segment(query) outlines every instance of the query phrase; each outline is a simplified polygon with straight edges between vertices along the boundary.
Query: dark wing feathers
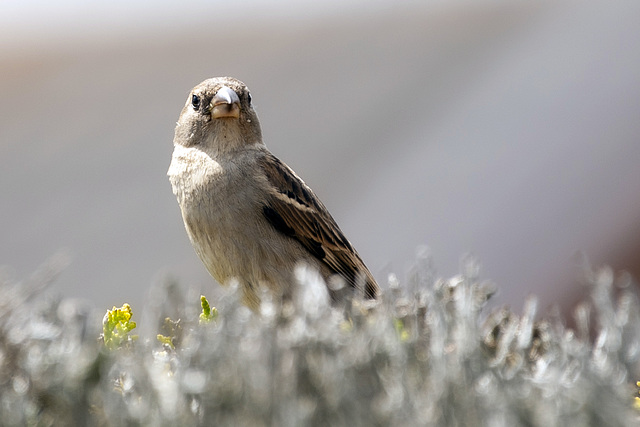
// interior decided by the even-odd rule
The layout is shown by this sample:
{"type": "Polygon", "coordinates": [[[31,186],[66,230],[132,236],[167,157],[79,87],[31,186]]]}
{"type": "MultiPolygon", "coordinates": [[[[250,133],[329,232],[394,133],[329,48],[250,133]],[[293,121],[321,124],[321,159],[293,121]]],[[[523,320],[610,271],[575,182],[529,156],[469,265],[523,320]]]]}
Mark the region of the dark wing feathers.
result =
{"type": "Polygon", "coordinates": [[[259,165],[264,171],[267,178],[275,189],[273,193],[269,195],[267,203],[263,208],[263,215],[275,229],[287,236],[295,239],[316,258],[326,265],[333,273],[341,275],[352,287],[356,287],[359,281],[364,279],[365,295],[369,298],[376,298],[378,291],[378,286],[373,277],[325,207],[307,186],[283,163],[273,155],[268,154],[259,161],[259,165]]]}

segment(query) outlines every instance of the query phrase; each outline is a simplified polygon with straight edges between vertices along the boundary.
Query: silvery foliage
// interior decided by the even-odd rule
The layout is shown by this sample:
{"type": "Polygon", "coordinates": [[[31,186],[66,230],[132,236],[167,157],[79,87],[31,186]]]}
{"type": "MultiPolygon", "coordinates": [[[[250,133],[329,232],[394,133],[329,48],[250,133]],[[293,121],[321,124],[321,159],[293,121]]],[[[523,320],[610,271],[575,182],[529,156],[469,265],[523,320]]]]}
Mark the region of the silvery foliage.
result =
{"type": "Polygon", "coordinates": [[[176,285],[160,286],[146,320],[161,333],[169,315],[174,348],[144,336],[128,347],[109,352],[99,343],[100,317],[80,302],[57,298],[45,287],[55,275],[56,263],[50,263],[29,279],[18,282],[4,276],[0,282],[0,413],[1,425],[161,425],[342,426],[409,425],[436,426],[537,426],[630,425],[639,421],[633,405],[640,355],[640,307],[632,280],[625,274],[615,277],[609,268],[583,270],[587,298],[574,309],[574,329],[568,329],[557,311],[539,315],[534,296],[526,300],[521,315],[506,308],[487,309],[486,304],[497,287],[480,279],[478,263],[469,256],[462,261],[460,274],[445,280],[436,276],[427,250],[421,250],[404,284],[391,274],[379,302],[363,301],[357,294],[340,304],[332,304],[319,274],[303,266],[295,271],[300,284],[296,297],[284,304],[275,303],[265,292],[260,313],[253,313],[241,304],[238,290],[233,285],[221,300],[211,301],[221,312],[215,323],[198,325],[198,297],[187,298],[176,285]]]}

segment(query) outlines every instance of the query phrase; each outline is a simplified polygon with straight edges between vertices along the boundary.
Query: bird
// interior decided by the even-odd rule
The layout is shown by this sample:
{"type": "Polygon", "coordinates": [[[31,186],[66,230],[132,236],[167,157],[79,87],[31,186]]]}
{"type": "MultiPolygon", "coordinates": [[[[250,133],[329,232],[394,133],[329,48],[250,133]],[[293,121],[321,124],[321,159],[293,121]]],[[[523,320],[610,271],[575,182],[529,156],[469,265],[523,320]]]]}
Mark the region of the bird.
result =
{"type": "Polygon", "coordinates": [[[294,271],[297,264],[303,262],[318,270],[323,278],[332,301],[343,299],[344,292],[335,291],[340,288],[359,289],[366,299],[377,299],[380,289],[373,276],[325,206],[310,188],[292,169],[270,152],[263,141],[260,123],[252,102],[250,91],[244,83],[232,77],[217,77],[205,80],[191,90],[177,122],[174,137],[174,149],[168,172],[173,191],[178,201],[186,231],[193,247],[210,274],[219,284],[226,285],[235,279],[241,288],[243,302],[252,309],[260,308],[260,288],[265,287],[281,298],[291,298],[296,285],[294,271]]]}

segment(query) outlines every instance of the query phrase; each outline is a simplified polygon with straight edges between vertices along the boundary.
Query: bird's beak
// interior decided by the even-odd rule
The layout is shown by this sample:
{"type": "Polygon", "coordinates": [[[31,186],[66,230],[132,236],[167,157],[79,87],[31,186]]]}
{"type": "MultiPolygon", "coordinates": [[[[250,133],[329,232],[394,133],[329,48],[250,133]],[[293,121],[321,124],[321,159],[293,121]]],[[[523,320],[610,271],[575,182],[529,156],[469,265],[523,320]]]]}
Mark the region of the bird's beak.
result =
{"type": "Polygon", "coordinates": [[[240,101],[238,96],[235,91],[226,86],[222,86],[211,100],[210,109],[212,118],[216,119],[223,118],[239,118],[240,112],[240,101]]]}

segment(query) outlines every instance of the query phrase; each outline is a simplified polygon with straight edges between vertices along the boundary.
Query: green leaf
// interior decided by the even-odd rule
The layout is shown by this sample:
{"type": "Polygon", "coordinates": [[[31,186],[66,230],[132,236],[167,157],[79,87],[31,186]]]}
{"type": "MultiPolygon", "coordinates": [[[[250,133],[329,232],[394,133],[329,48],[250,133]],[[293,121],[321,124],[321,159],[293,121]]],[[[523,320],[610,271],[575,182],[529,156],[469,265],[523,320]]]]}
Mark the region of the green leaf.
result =
{"type": "Polygon", "coordinates": [[[132,310],[129,304],[125,303],[122,307],[118,308],[114,306],[112,309],[107,311],[103,319],[103,333],[101,337],[105,346],[110,350],[121,348],[130,344],[134,340],[138,337],[128,335],[136,326],[135,322],[131,321],[132,314],[132,310]]]}
{"type": "Polygon", "coordinates": [[[211,307],[206,297],[202,294],[201,299],[202,312],[199,316],[199,322],[202,326],[202,324],[211,323],[209,322],[216,320],[218,313],[217,309],[215,307],[211,307]]]}

